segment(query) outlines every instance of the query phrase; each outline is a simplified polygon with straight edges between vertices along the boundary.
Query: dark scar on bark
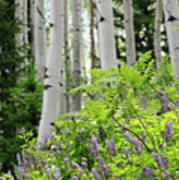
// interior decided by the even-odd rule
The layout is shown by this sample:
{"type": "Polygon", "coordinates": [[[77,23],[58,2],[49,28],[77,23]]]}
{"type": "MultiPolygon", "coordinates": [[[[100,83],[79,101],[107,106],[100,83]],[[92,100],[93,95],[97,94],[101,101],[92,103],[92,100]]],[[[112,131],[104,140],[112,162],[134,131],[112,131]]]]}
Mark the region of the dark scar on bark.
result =
{"type": "Polygon", "coordinates": [[[45,91],[46,90],[54,86],[51,86],[53,85],[48,84],[44,86],[45,91]]]}

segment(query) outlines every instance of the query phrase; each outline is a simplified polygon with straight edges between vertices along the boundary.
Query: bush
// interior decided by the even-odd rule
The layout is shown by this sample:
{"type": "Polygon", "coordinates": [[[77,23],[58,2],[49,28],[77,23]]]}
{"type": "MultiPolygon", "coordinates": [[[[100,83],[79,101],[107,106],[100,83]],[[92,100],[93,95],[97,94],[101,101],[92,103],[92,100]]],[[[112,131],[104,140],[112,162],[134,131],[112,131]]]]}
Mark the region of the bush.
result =
{"type": "MultiPolygon", "coordinates": [[[[92,179],[100,180],[111,179],[123,179],[128,180],[135,179],[139,180],[154,179],[178,179],[177,172],[178,171],[177,140],[179,137],[178,131],[178,100],[179,96],[178,87],[178,79],[171,75],[170,66],[167,62],[167,58],[165,58],[160,69],[155,72],[154,63],[150,60],[150,64],[146,65],[146,61],[150,58],[150,53],[146,53],[134,67],[129,67],[123,64],[120,65],[120,71],[113,68],[103,71],[96,69],[92,70],[91,73],[93,80],[93,84],[82,86],[74,91],[83,91],[89,98],[80,114],[70,114],[61,116],[54,126],[55,130],[51,139],[44,138],[45,144],[38,143],[34,145],[34,140],[23,146],[24,152],[22,156],[17,155],[18,165],[16,168],[16,174],[18,178],[26,178],[43,180],[50,179],[79,179],[83,180],[92,179]]],[[[28,139],[26,135],[25,139],[28,139]]]]}

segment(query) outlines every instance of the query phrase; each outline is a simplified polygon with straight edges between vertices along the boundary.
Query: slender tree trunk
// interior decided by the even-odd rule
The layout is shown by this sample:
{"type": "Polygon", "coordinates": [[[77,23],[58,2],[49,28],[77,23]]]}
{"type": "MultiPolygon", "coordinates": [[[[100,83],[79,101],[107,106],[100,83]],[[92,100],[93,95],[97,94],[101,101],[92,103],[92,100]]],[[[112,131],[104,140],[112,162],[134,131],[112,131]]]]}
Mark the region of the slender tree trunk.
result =
{"type": "Polygon", "coordinates": [[[132,0],[123,0],[124,4],[124,21],[126,37],[126,52],[127,60],[127,64],[130,66],[134,65],[136,62],[136,56],[135,39],[134,31],[133,16],[133,7],[132,0]]]}
{"type": "Polygon", "coordinates": [[[162,59],[161,52],[161,32],[162,16],[163,8],[162,4],[162,0],[157,0],[156,12],[155,17],[155,25],[154,40],[154,49],[156,61],[156,67],[158,68],[160,65],[162,59]]]}
{"type": "Polygon", "coordinates": [[[44,0],[35,0],[35,25],[34,30],[35,30],[34,34],[35,52],[35,68],[37,72],[37,79],[43,79],[44,70],[46,59],[46,42],[45,25],[44,7],[44,0]]]}
{"type": "Polygon", "coordinates": [[[113,20],[112,5],[111,0],[97,0],[98,17],[98,21],[99,39],[99,47],[101,63],[101,67],[102,69],[106,69],[112,66],[117,68],[117,64],[116,51],[114,37],[114,27],[113,20]]]}
{"type": "Polygon", "coordinates": [[[28,40],[28,29],[27,14],[27,7],[28,5],[27,0],[23,0],[23,44],[26,44],[27,46],[28,40]]]}
{"type": "Polygon", "coordinates": [[[46,71],[44,85],[44,91],[43,102],[42,115],[40,123],[38,137],[38,141],[39,141],[43,142],[43,138],[46,137],[50,137],[52,132],[52,125],[50,124],[54,123],[59,114],[59,109],[60,87],[60,61],[62,61],[62,35],[61,26],[62,24],[60,16],[61,14],[61,6],[62,0],[51,0],[50,3],[51,22],[50,33],[50,42],[48,54],[48,57],[46,65],[46,71]]]}
{"type": "MultiPolygon", "coordinates": [[[[16,18],[22,22],[23,22],[23,1],[19,0],[15,0],[15,2],[17,5],[15,15],[16,18]]],[[[16,43],[16,47],[18,48],[22,46],[23,46],[23,37],[22,26],[20,26],[20,30],[21,32],[15,35],[16,43]]]]}
{"type": "Polygon", "coordinates": [[[178,4],[177,0],[163,0],[164,11],[165,15],[165,20],[167,32],[169,48],[170,52],[170,55],[173,67],[174,73],[178,78],[179,76],[179,29],[179,2],[178,4]]]}
{"type": "MultiPolygon", "coordinates": [[[[64,0],[64,46],[65,62],[65,69],[66,79],[65,77],[66,81],[66,92],[67,94],[70,89],[71,85],[71,68],[70,55],[69,42],[69,38],[68,33],[69,35],[68,24],[68,0],[64,0]]],[[[69,112],[70,112],[70,95],[66,94],[66,111],[69,112]]]]}
{"type": "Polygon", "coordinates": [[[31,45],[31,54],[35,55],[35,50],[34,37],[34,33],[35,19],[35,0],[30,0],[30,25],[31,33],[30,31],[31,35],[31,43],[30,41],[31,45]]]}
{"type": "MultiPolygon", "coordinates": [[[[60,104],[59,108],[60,106],[59,113],[61,114],[66,113],[66,92],[65,77],[65,71],[64,58],[63,60],[59,59],[60,61],[60,104]]],[[[64,31],[64,24],[65,26],[64,22],[65,14],[64,16],[65,12],[65,4],[66,0],[61,0],[61,12],[60,10],[61,14],[60,16],[61,18],[61,31],[58,33],[61,33],[62,40],[63,44],[62,42],[62,46],[63,48],[65,43],[64,40],[65,42],[64,31]]]]}
{"type": "MultiPolygon", "coordinates": [[[[81,84],[81,36],[82,30],[81,23],[81,19],[82,1],[80,0],[73,0],[72,2],[73,28],[73,88],[76,88],[80,86],[81,84]]],[[[73,95],[72,110],[73,111],[79,111],[81,107],[81,93],[79,92],[73,95]]]]}
{"type": "Polygon", "coordinates": [[[95,15],[94,10],[94,4],[93,0],[90,0],[90,49],[91,53],[90,51],[91,57],[91,67],[92,69],[97,67],[96,58],[95,42],[94,31],[94,19],[95,15]]]}

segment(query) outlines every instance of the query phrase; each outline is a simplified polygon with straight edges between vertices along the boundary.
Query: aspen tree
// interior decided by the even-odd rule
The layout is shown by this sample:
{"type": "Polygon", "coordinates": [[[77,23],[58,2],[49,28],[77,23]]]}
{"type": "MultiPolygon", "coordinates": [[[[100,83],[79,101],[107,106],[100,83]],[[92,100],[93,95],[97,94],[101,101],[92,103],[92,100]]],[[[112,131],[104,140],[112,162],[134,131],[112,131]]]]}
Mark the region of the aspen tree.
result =
{"type": "Polygon", "coordinates": [[[61,10],[62,0],[51,0],[50,3],[50,17],[51,15],[50,21],[51,25],[50,30],[50,41],[48,55],[45,71],[44,90],[43,101],[42,114],[39,128],[38,137],[38,141],[43,142],[43,138],[46,137],[50,137],[52,132],[53,127],[52,125],[55,121],[59,114],[60,106],[59,108],[60,89],[61,91],[60,80],[60,61],[62,61],[62,29],[61,24],[62,26],[61,17],[61,10]]]}
{"type": "Polygon", "coordinates": [[[136,62],[136,56],[135,39],[134,31],[133,16],[133,7],[132,0],[123,0],[124,4],[124,21],[126,37],[126,52],[127,64],[130,66],[134,65],[136,62]]]}
{"type": "Polygon", "coordinates": [[[99,50],[101,62],[101,67],[103,70],[108,68],[111,66],[118,68],[117,67],[117,63],[116,52],[114,36],[114,29],[113,18],[112,5],[111,0],[96,0],[98,13],[98,22],[99,46],[99,50]]]}
{"type": "MultiPolygon", "coordinates": [[[[66,82],[65,80],[66,88],[66,93],[68,92],[70,87],[71,87],[71,70],[70,55],[69,42],[69,38],[68,33],[69,35],[68,22],[68,2],[69,2],[68,0],[64,0],[64,48],[65,64],[65,75],[66,79],[65,77],[66,82]]],[[[66,111],[69,112],[70,112],[70,95],[68,94],[66,94],[66,111]]]]}
{"type": "Polygon", "coordinates": [[[44,5],[44,0],[35,0],[35,18],[34,37],[35,55],[35,68],[37,72],[37,79],[41,78],[42,79],[43,79],[45,63],[46,61],[46,39],[45,26],[44,5]]]}
{"type": "Polygon", "coordinates": [[[163,0],[164,11],[165,15],[165,21],[167,32],[168,41],[170,53],[170,57],[172,62],[174,74],[178,77],[179,77],[179,4],[177,0],[163,0]]]}
{"type": "Polygon", "coordinates": [[[156,8],[155,21],[155,26],[154,31],[155,29],[154,36],[154,49],[156,61],[156,67],[159,67],[161,62],[162,57],[161,56],[161,30],[162,16],[163,8],[162,4],[162,0],[157,0],[156,8]]]}
{"type": "MultiPolygon", "coordinates": [[[[75,88],[81,85],[81,36],[82,30],[81,19],[82,1],[80,0],[72,0],[72,7],[73,25],[73,73],[73,88],[75,88]]],[[[72,110],[73,111],[79,111],[81,107],[81,93],[79,92],[73,95],[72,110]]]]}

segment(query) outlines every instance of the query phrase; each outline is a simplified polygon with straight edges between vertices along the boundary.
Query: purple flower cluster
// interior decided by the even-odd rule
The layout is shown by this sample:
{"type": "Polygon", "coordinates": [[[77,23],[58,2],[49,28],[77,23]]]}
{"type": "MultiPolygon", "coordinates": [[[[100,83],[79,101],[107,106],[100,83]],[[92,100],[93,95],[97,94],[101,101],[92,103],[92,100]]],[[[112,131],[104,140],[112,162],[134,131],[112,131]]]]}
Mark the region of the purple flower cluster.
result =
{"type": "Polygon", "coordinates": [[[144,166],[142,169],[144,175],[150,179],[150,180],[153,179],[154,176],[153,173],[152,169],[147,166],[144,166]]]}
{"type": "Polygon", "coordinates": [[[172,129],[171,122],[166,122],[165,125],[165,129],[167,130],[163,131],[162,131],[164,138],[167,142],[171,140],[172,134],[172,129]]]}
{"type": "Polygon", "coordinates": [[[160,153],[160,157],[156,152],[154,155],[153,153],[153,157],[158,166],[163,166],[164,168],[168,168],[168,159],[165,155],[161,154],[160,153]]]}
{"type": "Polygon", "coordinates": [[[94,176],[95,180],[101,180],[101,178],[96,168],[94,168],[93,167],[92,172],[94,176]]]}
{"type": "Polygon", "coordinates": [[[140,154],[141,150],[141,146],[138,140],[139,139],[136,139],[130,136],[130,135],[127,131],[124,135],[126,139],[130,142],[134,144],[135,148],[137,154],[140,154]]]}
{"type": "Polygon", "coordinates": [[[107,149],[109,154],[116,154],[117,150],[116,152],[116,148],[115,141],[114,140],[111,140],[107,141],[107,149]]]}

